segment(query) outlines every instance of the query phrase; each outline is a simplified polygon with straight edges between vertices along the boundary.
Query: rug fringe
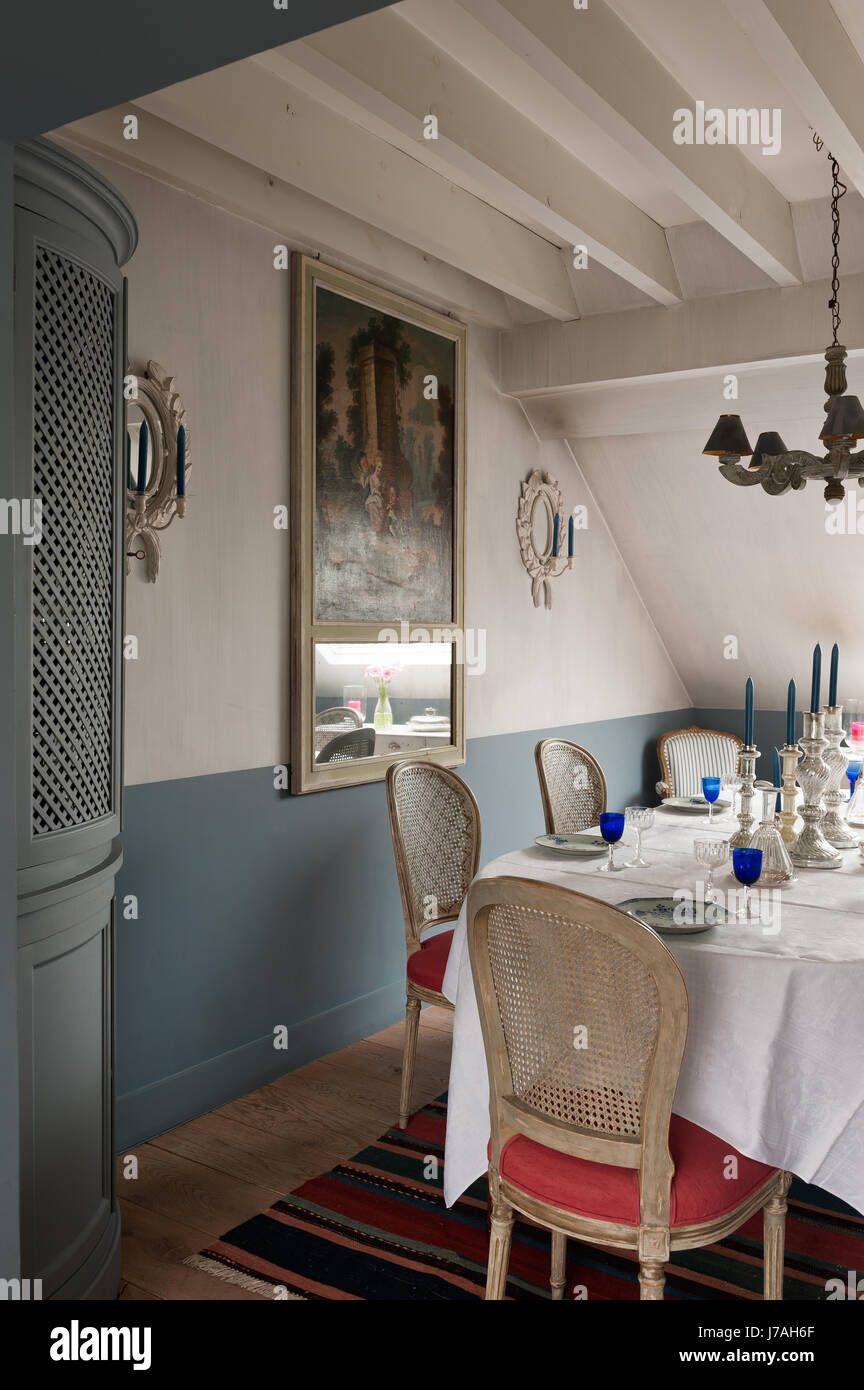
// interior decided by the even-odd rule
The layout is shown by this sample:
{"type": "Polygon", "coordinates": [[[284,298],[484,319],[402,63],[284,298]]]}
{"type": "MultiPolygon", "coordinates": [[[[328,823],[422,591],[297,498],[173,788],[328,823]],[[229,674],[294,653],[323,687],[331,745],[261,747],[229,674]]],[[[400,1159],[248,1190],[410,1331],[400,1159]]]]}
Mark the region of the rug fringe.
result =
{"type": "MultiPolygon", "coordinates": [[[[274,1287],[279,1285],[255,1277],[230,1268],[211,1258],[193,1253],[185,1258],[181,1263],[251,1292],[260,1293],[272,1299],[274,1287]]],[[[275,1301],[306,1301],[302,1295],[287,1291],[275,1301]]]]}

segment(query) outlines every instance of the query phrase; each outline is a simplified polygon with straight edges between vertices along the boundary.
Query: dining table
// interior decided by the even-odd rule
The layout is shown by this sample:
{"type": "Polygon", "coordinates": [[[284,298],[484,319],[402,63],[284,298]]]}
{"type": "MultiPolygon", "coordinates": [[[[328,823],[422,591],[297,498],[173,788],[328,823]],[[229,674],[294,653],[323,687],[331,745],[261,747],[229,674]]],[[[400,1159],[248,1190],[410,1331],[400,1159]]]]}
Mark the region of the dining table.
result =
{"type": "MultiPolygon", "coordinates": [[[[661,936],[682,971],[689,997],[689,1031],[673,1111],[725,1140],[743,1155],[789,1171],[864,1212],[864,861],[857,848],[843,852],[842,867],[828,870],[796,869],[796,879],[762,900],[763,912],[748,920],[730,907],[727,919],[697,933],[661,936]]],[[[661,806],[656,810],[652,829],[643,835],[642,855],[650,866],[598,873],[602,858],[571,857],[534,844],[501,855],[482,866],[476,878],[503,876],[556,884],[614,905],[635,897],[701,897],[705,873],[694,857],[694,841],[708,834],[728,839],[738,827],[730,812],[714,818],[661,806]]],[[[454,931],[442,992],[455,1006],[444,1169],[444,1196],[449,1206],[486,1171],[490,1129],[487,1067],[468,949],[466,900],[454,931]]],[[[729,867],[714,873],[714,885],[725,895],[738,888],[729,867]]],[[[623,842],[615,848],[618,864],[633,856],[632,847],[623,842]]]]}

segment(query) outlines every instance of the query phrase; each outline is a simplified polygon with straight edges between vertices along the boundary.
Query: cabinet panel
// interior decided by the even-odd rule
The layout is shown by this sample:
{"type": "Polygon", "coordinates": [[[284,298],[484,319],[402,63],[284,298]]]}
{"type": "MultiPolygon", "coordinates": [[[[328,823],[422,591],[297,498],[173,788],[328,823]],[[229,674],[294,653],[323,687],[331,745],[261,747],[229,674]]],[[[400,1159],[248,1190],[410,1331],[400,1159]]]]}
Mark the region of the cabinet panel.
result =
{"type": "MultiPolygon", "coordinates": [[[[22,1139],[22,1267],[27,1277],[43,1279],[43,1295],[49,1297],[84,1264],[104,1236],[113,1211],[111,1137],[113,1074],[111,1000],[113,967],[111,905],[109,900],[82,921],[19,951],[19,984],[22,1139]]],[[[75,919],[77,898],[69,901],[67,917],[75,919]]]]}

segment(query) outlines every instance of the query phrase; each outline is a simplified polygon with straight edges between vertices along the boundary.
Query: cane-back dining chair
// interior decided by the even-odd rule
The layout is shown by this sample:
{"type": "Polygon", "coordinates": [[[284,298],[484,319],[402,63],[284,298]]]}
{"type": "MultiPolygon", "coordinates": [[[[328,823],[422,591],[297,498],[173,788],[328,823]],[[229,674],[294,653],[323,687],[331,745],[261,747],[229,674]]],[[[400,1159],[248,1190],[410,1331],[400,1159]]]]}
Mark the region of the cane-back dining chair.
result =
{"type": "Polygon", "coordinates": [[[479,808],[471,791],[457,774],[421,759],[407,759],[389,766],[386,777],[387,800],[404,918],[407,949],[406,1022],[401,1086],[399,1126],[404,1129],[409,1119],[411,1090],[417,1043],[421,1001],[453,1008],[441,991],[453,934],[453,928],[422,939],[429,929],[448,922],[453,923],[458,916],[479,862],[481,832],[479,808]]]}
{"type": "Polygon", "coordinates": [[[316,755],[320,752],[324,745],[339,734],[362,726],[363,720],[357,711],[347,706],[330,707],[315,714],[314,723],[314,751],[316,755]]]}
{"type": "Polygon", "coordinates": [[[702,777],[732,774],[737,770],[739,752],[743,745],[742,740],[733,734],[690,726],[683,729],[669,731],[659,738],[657,748],[661,774],[656,790],[663,797],[686,797],[700,795],[702,791],[702,777]]]}
{"type": "Polygon", "coordinates": [[[517,878],[478,879],[468,897],[469,948],[489,1073],[491,1131],[489,1177],[492,1212],[486,1298],[504,1298],[514,1210],[550,1230],[552,1237],[552,1298],[564,1297],[567,1236],[594,1244],[631,1249],[638,1255],[641,1300],[662,1300],[669,1251],[709,1245],[726,1237],[762,1208],[764,1229],[764,1298],[782,1299],[784,1232],[789,1174],[740,1155],[729,1143],[671,1112],[688,1033],[688,999],[684,980],[672,955],[652,930],[613,906],[564,888],[517,878]]]}
{"type": "Polygon", "coordinates": [[[595,758],[585,749],[569,741],[551,738],[542,740],[534,748],[547,834],[577,833],[598,824],[600,814],[606,810],[607,794],[605,777],[595,758]]]}
{"type": "Polygon", "coordinates": [[[376,736],[374,728],[356,727],[341,733],[337,733],[326,742],[316,757],[316,764],[349,761],[374,756],[376,736]]]}

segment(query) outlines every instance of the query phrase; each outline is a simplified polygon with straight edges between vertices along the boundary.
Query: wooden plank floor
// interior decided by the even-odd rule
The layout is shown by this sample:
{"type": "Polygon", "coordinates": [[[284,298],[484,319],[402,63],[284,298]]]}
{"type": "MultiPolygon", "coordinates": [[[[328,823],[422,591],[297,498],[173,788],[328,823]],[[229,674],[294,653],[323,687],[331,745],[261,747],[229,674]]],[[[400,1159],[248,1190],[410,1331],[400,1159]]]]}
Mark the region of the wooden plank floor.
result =
{"type": "MultiPolygon", "coordinates": [[[[182,1260],[311,1178],[333,1167],[378,1137],[397,1120],[404,1024],[399,1024],[308,1065],[132,1150],[138,1157],[138,1179],[123,1179],[121,1158],[117,1160],[123,1238],[123,1280],[119,1297],[128,1300],[170,1299],[209,1300],[257,1299],[261,1297],[183,1265],[182,1260]]],[[[416,1109],[447,1089],[453,1012],[436,1006],[422,1010],[412,1104],[416,1109]]]]}

